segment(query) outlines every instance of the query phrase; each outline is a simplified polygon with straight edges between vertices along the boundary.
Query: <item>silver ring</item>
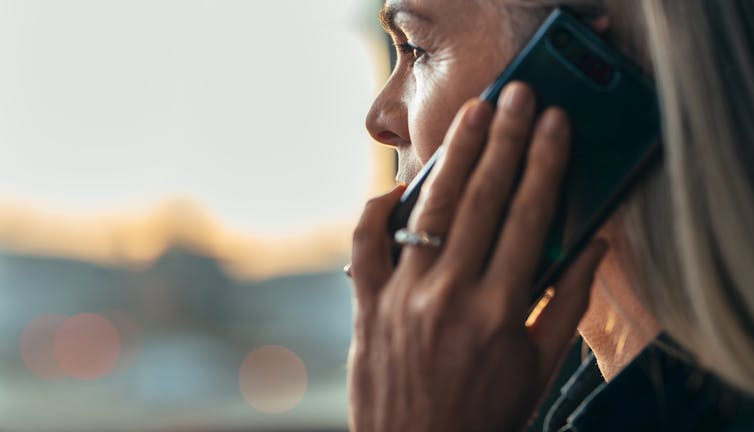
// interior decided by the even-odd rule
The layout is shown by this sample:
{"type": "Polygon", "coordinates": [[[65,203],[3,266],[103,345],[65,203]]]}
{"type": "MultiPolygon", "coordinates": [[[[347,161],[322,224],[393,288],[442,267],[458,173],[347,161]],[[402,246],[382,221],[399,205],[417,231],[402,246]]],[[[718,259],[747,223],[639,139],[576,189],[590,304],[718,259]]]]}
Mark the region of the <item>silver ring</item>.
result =
{"type": "Polygon", "coordinates": [[[394,238],[395,243],[405,246],[405,245],[434,248],[439,248],[442,246],[443,242],[442,238],[438,236],[427,234],[429,233],[423,231],[417,232],[413,232],[406,228],[395,231],[394,238]]]}

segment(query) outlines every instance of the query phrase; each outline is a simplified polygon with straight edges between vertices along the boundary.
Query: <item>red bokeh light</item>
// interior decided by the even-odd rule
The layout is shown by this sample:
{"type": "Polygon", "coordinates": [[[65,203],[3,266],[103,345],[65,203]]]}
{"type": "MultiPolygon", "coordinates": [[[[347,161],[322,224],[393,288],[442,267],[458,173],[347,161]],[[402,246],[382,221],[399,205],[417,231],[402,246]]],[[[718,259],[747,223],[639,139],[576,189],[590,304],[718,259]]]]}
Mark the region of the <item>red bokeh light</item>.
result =
{"type": "Polygon", "coordinates": [[[45,379],[59,379],[65,377],[65,373],[56,361],[54,354],[54,342],[58,328],[69,317],[62,314],[47,314],[36,318],[25,327],[20,338],[20,350],[23,361],[27,369],[37,377],[45,379]]]}
{"type": "Polygon", "coordinates": [[[54,356],[60,368],[69,376],[83,380],[93,380],[103,377],[112,371],[118,361],[121,349],[120,336],[115,326],[103,316],[95,314],[80,314],[67,319],[59,325],[54,342],[54,356]]]}
{"type": "Polygon", "coordinates": [[[267,413],[283,413],[289,411],[299,404],[305,395],[308,384],[308,377],[306,367],[300,357],[293,352],[281,346],[265,346],[250,353],[244,360],[240,368],[239,377],[240,388],[247,402],[257,410],[267,413]]]}

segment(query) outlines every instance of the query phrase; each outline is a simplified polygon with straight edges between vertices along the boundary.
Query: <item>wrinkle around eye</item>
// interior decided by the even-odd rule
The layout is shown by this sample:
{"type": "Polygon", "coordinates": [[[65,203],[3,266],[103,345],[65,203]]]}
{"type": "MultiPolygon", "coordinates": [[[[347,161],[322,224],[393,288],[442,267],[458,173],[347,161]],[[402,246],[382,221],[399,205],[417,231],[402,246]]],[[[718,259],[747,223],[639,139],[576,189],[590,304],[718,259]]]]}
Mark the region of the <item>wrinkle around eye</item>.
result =
{"type": "Polygon", "coordinates": [[[413,79],[415,83],[414,92],[422,99],[429,96],[433,93],[438,91],[444,80],[443,79],[447,74],[447,70],[446,66],[433,64],[428,66],[415,66],[413,70],[413,79]]]}
{"type": "Polygon", "coordinates": [[[416,61],[414,68],[416,71],[427,75],[427,79],[433,76],[438,76],[446,73],[449,66],[453,58],[449,53],[443,50],[435,52],[425,51],[424,55],[416,61]]]}

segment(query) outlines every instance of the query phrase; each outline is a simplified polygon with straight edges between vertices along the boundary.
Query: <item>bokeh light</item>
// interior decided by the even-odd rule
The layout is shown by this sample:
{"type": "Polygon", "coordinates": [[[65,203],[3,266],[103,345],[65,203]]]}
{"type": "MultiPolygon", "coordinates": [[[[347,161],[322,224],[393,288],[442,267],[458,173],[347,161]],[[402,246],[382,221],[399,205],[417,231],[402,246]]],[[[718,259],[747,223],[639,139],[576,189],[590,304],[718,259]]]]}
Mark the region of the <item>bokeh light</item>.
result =
{"type": "Polygon", "coordinates": [[[251,352],[244,360],[240,368],[239,379],[241,391],[249,404],[256,409],[265,413],[278,414],[288,412],[301,402],[306,392],[308,384],[308,374],[304,363],[297,354],[281,346],[265,346],[251,352]]]}
{"type": "Polygon", "coordinates": [[[96,314],[80,314],[67,319],[60,324],[54,342],[54,356],[60,368],[69,376],[83,380],[92,380],[104,377],[113,370],[118,361],[121,349],[120,337],[117,329],[107,318],[96,314]]]}
{"type": "Polygon", "coordinates": [[[54,345],[55,337],[59,327],[69,316],[61,314],[47,314],[36,318],[25,327],[20,338],[20,352],[24,363],[26,367],[31,373],[40,378],[47,379],[59,379],[65,377],[65,372],[60,368],[55,359],[54,354],[54,345]]]}

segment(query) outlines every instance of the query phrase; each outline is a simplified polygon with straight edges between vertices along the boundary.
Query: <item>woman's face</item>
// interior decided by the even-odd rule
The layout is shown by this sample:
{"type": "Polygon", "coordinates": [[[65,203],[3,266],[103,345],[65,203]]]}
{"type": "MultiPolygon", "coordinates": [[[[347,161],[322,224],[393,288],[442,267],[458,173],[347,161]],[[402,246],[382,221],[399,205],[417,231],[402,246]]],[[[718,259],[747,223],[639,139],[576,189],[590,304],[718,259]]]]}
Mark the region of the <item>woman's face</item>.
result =
{"type": "Polygon", "coordinates": [[[409,182],[441,143],[454,115],[466,100],[478,95],[500,72],[509,61],[518,47],[511,40],[504,13],[493,0],[387,0],[382,13],[383,24],[392,37],[398,53],[398,61],[389,80],[371,107],[366,123],[371,136],[379,142],[395,147],[399,156],[398,181],[409,182]]]}

